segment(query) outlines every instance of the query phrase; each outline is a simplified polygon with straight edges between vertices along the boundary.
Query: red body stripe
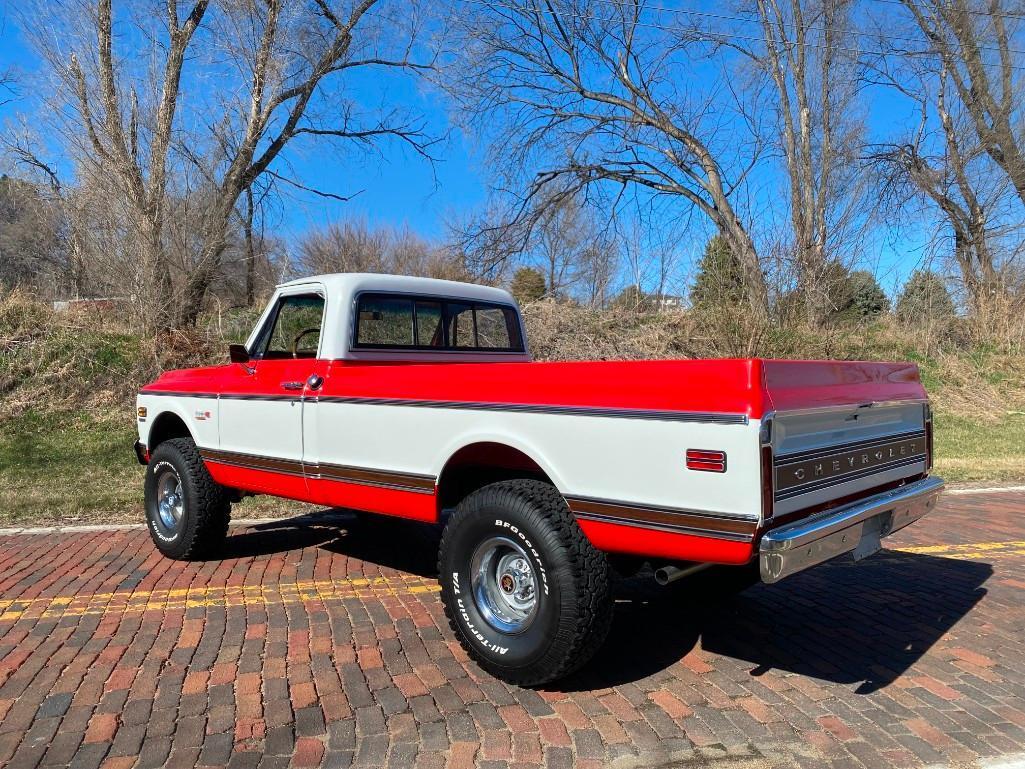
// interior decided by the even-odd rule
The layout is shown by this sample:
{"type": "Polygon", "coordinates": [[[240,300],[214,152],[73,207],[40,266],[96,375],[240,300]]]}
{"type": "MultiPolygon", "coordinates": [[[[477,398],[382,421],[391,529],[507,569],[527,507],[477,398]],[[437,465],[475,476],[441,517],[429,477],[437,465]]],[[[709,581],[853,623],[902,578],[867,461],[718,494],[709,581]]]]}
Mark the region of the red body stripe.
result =
{"type": "Polygon", "coordinates": [[[900,363],[760,360],[754,359],[590,362],[420,364],[303,360],[256,362],[256,375],[247,374],[240,364],[167,372],[142,391],[283,395],[279,380],[284,376],[301,379],[313,372],[326,377],[320,394],[334,396],[523,404],[744,414],[757,419],[768,411],[890,400],[925,398],[916,365],[900,363]],[[267,376],[261,376],[261,367],[268,367],[267,376]]]}
{"type": "Polygon", "coordinates": [[[300,476],[246,468],[205,460],[206,465],[215,482],[228,487],[258,493],[262,493],[302,501],[309,501],[309,492],[306,479],[300,476]]]}
{"type": "Polygon", "coordinates": [[[739,542],[687,534],[665,532],[624,525],[580,519],[579,524],[592,544],[600,550],[671,560],[679,560],[727,564],[745,564],[755,555],[753,542],[739,542]]]}
{"type": "Polygon", "coordinates": [[[433,522],[437,521],[437,510],[436,495],[432,493],[420,493],[324,479],[312,479],[310,483],[311,491],[309,502],[334,507],[344,507],[422,521],[433,522]]]}
{"type": "MultiPolygon", "coordinates": [[[[216,481],[226,486],[333,507],[342,507],[428,522],[436,521],[436,498],[434,494],[417,493],[321,479],[306,480],[298,476],[244,468],[207,461],[207,466],[216,481]]],[[[753,555],[753,544],[699,536],[666,532],[594,521],[580,520],[579,524],[593,545],[601,550],[677,560],[688,560],[729,564],[747,563],[753,555]]]]}
{"type": "Polygon", "coordinates": [[[328,507],[341,507],[430,522],[437,520],[436,498],[434,494],[418,493],[367,485],[320,479],[306,479],[296,475],[244,468],[207,460],[206,465],[215,481],[229,487],[307,502],[328,507]]]}

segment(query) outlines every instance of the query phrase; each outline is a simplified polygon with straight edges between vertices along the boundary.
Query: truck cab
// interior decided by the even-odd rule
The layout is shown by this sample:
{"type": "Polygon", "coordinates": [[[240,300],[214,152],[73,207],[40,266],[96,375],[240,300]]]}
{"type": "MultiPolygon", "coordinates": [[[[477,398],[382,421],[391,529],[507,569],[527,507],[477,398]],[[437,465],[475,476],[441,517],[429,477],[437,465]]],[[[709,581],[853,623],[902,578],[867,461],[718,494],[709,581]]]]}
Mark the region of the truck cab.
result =
{"type": "Polygon", "coordinates": [[[626,557],[650,562],[663,582],[714,566],[731,566],[771,583],[846,552],[863,559],[879,549],[882,538],[921,517],[934,505],[943,481],[931,476],[931,420],[927,399],[914,364],[828,361],[715,360],[532,362],[517,303],[502,289],[447,281],[368,274],[336,274],[291,281],[278,287],[245,344],[231,346],[226,365],[166,372],[139,392],[137,455],[146,466],[145,507],[152,541],[169,558],[214,556],[226,534],[231,504],[246,494],[264,494],[444,525],[438,568],[443,600],[456,637],[484,668],[514,683],[539,684],[564,675],[585,662],[601,642],[610,621],[609,560],[626,557]]]}

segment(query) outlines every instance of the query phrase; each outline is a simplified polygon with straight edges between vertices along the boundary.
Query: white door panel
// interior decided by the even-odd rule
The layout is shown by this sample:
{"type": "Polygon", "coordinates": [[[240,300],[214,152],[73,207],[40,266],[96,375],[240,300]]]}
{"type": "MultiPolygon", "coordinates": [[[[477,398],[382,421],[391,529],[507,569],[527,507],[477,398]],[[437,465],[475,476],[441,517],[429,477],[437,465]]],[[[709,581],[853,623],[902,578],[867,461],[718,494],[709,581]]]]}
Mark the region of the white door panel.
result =
{"type": "Polygon", "coordinates": [[[222,398],[220,402],[221,438],[220,449],[227,451],[300,461],[302,457],[301,413],[303,408],[301,400],[271,399],[263,400],[228,398],[222,398]]]}

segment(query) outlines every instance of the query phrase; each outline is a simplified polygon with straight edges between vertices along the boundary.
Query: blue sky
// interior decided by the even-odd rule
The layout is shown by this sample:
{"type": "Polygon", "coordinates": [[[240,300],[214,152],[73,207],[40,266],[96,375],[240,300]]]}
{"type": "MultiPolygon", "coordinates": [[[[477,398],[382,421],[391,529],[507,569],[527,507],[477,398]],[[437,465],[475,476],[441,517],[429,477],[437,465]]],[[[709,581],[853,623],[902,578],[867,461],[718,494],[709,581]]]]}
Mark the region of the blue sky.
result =
{"type": "MultiPolygon", "coordinates": [[[[428,237],[441,237],[444,233],[444,221],[454,212],[476,208],[484,201],[486,186],[478,163],[462,135],[449,129],[446,111],[439,99],[407,82],[390,85],[392,98],[399,98],[424,116],[432,135],[447,137],[431,149],[437,160],[432,164],[399,142],[381,143],[379,153],[361,157],[358,153],[345,155],[322,142],[296,143],[289,146],[288,157],[297,179],[305,185],[344,196],[360,192],[348,202],[335,201],[295,190],[283,211],[282,234],[300,233],[310,226],[348,217],[366,217],[370,222],[409,227],[428,237]]],[[[37,70],[38,64],[10,13],[0,13],[0,72],[10,66],[29,72],[37,70]]],[[[21,98],[0,107],[0,123],[18,112],[30,113],[37,107],[30,94],[23,92],[21,98]]],[[[369,99],[380,98],[379,94],[368,93],[369,99]]]]}
{"type": "MultiPolygon", "coordinates": [[[[478,209],[485,203],[489,176],[481,154],[473,147],[473,140],[450,128],[445,102],[429,89],[419,87],[408,78],[392,78],[387,81],[387,99],[400,101],[424,116],[430,134],[448,136],[431,150],[439,158],[433,165],[400,142],[381,144],[375,155],[343,154],[322,142],[295,142],[287,149],[288,172],[303,184],[341,195],[360,193],[346,203],[296,191],[284,205],[274,228],[286,238],[327,222],[364,216],[373,224],[407,226],[429,238],[444,237],[446,219],[478,209]]],[[[923,235],[915,226],[900,232],[876,231],[869,266],[877,269],[884,289],[891,292],[921,260],[923,235]]],[[[16,26],[11,13],[0,12],[0,71],[9,66],[30,72],[39,66],[16,26]]],[[[885,133],[907,107],[883,90],[866,101],[869,130],[874,134],[885,133]]],[[[36,107],[30,94],[24,93],[20,99],[0,108],[0,124],[18,110],[30,114],[36,107]]],[[[369,78],[357,86],[362,101],[372,102],[385,98],[380,81],[369,78]]],[[[687,272],[703,246],[703,235],[695,233],[694,243],[683,246],[682,271],[687,272]]],[[[768,194],[772,194],[772,184],[767,185],[768,194]]]]}

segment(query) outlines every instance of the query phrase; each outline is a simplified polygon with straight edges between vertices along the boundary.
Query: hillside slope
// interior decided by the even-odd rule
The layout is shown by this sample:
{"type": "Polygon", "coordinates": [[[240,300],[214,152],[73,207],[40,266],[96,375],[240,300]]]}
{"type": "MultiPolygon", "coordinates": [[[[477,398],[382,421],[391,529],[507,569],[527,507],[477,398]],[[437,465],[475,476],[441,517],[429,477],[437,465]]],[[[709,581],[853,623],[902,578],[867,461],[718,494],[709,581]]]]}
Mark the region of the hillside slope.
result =
{"type": "MultiPolygon", "coordinates": [[[[126,320],[100,313],[60,315],[20,294],[0,299],[0,525],[101,520],[139,521],[142,472],[131,452],[136,430],[132,417],[134,393],[161,370],[224,360],[227,342],[245,338],[256,315],[248,311],[204,318],[199,330],[152,339],[141,337],[126,320]]],[[[754,339],[728,324],[717,327],[706,318],[684,313],[646,315],[628,312],[595,312],[543,301],[525,309],[533,353],[540,359],[708,357],[750,354],[777,357],[913,360],[919,363],[936,411],[937,472],[952,482],[1004,482],[1025,480],[1025,358],[984,346],[938,345],[884,322],[865,328],[810,332],[773,329],[754,339]]],[[[285,515],[303,508],[296,504],[260,497],[243,503],[236,515],[285,515]]]]}

